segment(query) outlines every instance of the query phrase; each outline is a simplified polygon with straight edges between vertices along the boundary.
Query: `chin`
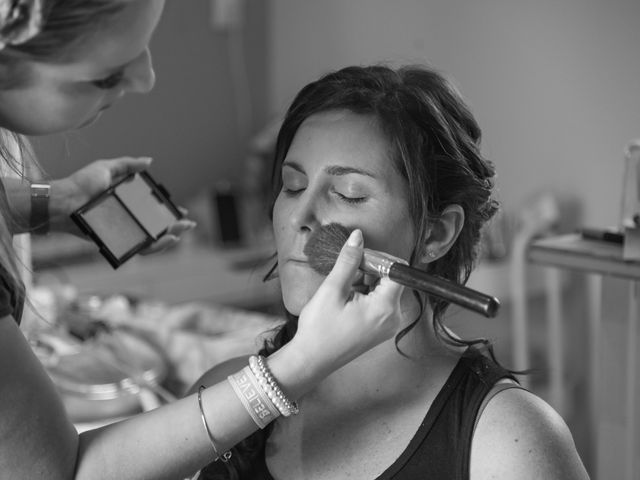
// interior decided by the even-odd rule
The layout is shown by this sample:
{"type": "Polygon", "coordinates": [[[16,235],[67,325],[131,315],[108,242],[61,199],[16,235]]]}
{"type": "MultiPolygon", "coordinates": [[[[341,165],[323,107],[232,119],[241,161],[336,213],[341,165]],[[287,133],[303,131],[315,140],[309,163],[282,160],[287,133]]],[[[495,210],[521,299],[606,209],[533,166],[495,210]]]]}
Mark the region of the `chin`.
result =
{"type": "Polygon", "coordinates": [[[102,115],[103,111],[101,110],[92,117],[91,117],[82,123],[77,127],[77,129],[81,129],[89,126],[95,123],[102,115]]]}
{"type": "Polygon", "coordinates": [[[292,315],[299,316],[302,310],[316,292],[324,277],[317,276],[316,278],[312,279],[288,278],[281,278],[281,286],[283,303],[287,311],[292,315]]]}

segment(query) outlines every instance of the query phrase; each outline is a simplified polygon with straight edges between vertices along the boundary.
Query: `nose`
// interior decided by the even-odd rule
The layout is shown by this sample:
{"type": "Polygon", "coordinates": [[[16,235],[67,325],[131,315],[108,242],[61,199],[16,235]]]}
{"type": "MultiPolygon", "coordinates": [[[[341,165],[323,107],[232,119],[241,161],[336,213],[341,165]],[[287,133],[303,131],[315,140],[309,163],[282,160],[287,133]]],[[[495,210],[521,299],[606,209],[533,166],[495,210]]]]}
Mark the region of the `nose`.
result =
{"type": "Polygon", "coordinates": [[[127,82],[125,87],[126,91],[125,93],[147,93],[152,90],[155,84],[155,73],[153,67],[151,55],[148,47],[133,63],[128,66],[127,71],[127,82]]]}
{"type": "Polygon", "coordinates": [[[320,203],[318,198],[307,190],[304,194],[302,194],[296,203],[295,207],[290,213],[290,223],[294,230],[303,233],[310,233],[321,224],[321,216],[320,212],[321,208],[320,203]]]}

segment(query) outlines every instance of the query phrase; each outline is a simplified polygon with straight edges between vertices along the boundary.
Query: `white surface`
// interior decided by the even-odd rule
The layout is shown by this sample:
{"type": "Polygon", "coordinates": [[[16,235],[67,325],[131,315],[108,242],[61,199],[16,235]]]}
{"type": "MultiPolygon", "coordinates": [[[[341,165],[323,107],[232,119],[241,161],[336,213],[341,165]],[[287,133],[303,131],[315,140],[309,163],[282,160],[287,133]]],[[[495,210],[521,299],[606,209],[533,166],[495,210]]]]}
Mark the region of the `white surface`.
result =
{"type": "Polygon", "coordinates": [[[36,283],[40,285],[49,285],[67,282],[76,286],[80,293],[89,293],[110,294],[120,293],[172,303],[200,300],[210,301],[218,304],[245,307],[261,306],[278,301],[279,295],[279,282],[263,282],[262,278],[265,272],[264,268],[236,268],[236,262],[249,262],[253,258],[268,256],[268,252],[241,249],[227,250],[190,246],[166,253],[134,258],[116,270],[112,269],[101,257],[94,262],[79,264],[36,272],[36,283]]]}

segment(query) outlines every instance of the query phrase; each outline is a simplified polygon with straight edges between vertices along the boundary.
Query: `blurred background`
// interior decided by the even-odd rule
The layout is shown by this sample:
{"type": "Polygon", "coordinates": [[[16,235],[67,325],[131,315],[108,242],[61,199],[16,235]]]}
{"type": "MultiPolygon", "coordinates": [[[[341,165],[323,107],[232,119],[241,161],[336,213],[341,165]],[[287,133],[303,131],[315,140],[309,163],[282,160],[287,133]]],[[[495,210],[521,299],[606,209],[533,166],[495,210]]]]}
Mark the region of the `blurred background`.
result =
{"type": "MultiPolygon", "coordinates": [[[[470,280],[474,287],[498,296],[504,303],[499,318],[487,320],[453,308],[449,322],[460,334],[488,336],[495,341],[498,357],[511,368],[523,360],[535,370],[528,380],[532,389],[550,401],[566,418],[593,479],[640,478],[636,462],[623,456],[630,441],[637,446],[638,420],[625,405],[630,367],[625,327],[628,281],[604,281],[601,308],[613,322],[606,325],[598,372],[608,378],[607,391],[595,405],[589,395],[593,339],[589,337],[587,318],[593,315],[589,284],[584,274],[563,270],[552,278],[543,267],[525,262],[527,242],[535,237],[571,233],[581,226],[609,227],[619,225],[626,144],[640,136],[640,2],[634,0],[365,0],[193,0],[189,2],[169,1],[151,46],[158,81],[151,95],[133,96],[107,112],[98,124],[74,133],[32,140],[49,176],[62,177],[95,159],[128,155],[153,156],[152,173],[199,222],[198,232],[175,251],[159,257],[132,260],[115,275],[102,259],[78,253],[87,250],[59,239],[33,243],[36,286],[56,290],[62,283],[81,295],[96,294],[102,299],[121,294],[167,303],[173,316],[161,341],[164,351],[183,352],[178,344],[192,346],[188,333],[208,331],[222,352],[172,369],[191,372],[181,379],[186,384],[205,366],[249,347],[256,331],[278,318],[277,288],[260,283],[260,267],[271,250],[264,189],[269,179],[269,160],[278,120],[297,91],[306,83],[335,68],[353,64],[386,63],[391,64],[426,63],[454,78],[483,128],[483,152],[497,167],[497,197],[504,208],[486,235],[483,261],[470,280]],[[561,400],[550,393],[551,338],[559,339],[563,366],[561,400]],[[514,317],[527,316],[526,358],[518,357],[514,317]],[[562,336],[549,325],[549,298],[562,298],[562,336]],[[70,269],[59,266],[78,256],[70,269]],[[199,301],[200,311],[184,306],[199,301]]],[[[123,312],[122,298],[108,305],[107,312],[123,312]]],[[[53,306],[50,294],[40,291],[43,304],[53,306]]]]}

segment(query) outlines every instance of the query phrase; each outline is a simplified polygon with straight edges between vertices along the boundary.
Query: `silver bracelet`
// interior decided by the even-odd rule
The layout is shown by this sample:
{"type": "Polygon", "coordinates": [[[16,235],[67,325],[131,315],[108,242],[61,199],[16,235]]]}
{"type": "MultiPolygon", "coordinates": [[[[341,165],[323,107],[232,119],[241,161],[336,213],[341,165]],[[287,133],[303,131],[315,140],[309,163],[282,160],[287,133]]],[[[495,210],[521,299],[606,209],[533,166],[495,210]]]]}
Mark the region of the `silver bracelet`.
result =
{"type": "Polygon", "coordinates": [[[204,385],[200,385],[197,396],[201,417],[203,424],[212,446],[216,457],[213,461],[221,460],[224,462],[228,462],[232,455],[231,451],[227,451],[220,455],[218,451],[212,434],[209,428],[203,408],[201,392],[206,388],[204,385]]]}

